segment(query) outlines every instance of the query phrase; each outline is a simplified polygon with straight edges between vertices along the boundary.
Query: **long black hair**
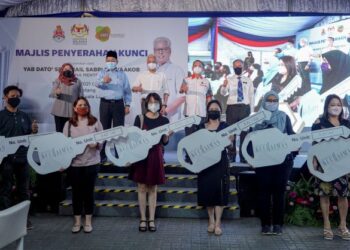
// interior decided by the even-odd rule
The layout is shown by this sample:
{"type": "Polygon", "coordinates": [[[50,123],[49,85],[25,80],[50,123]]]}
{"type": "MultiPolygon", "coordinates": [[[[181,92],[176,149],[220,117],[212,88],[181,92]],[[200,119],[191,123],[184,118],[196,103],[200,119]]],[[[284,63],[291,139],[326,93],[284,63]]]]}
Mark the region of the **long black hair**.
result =
{"type": "MultiPolygon", "coordinates": [[[[208,102],[206,109],[207,112],[206,121],[210,121],[209,120],[208,116],[209,108],[211,105],[211,104],[215,103],[219,106],[220,110],[220,113],[222,113],[222,107],[219,101],[217,100],[212,100],[208,102]]],[[[219,119],[220,121],[220,118],[219,119]]]]}
{"type": "MultiPolygon", "coordinates": [[[[338,99],[342,106],[343,107],[342,101],[340,97],[339,96],[334,94],[331,94],[327,96],[324,104],[324,108],[322,118],[326,120],[330,119],[329,118],[329,114],[328,109],[329,105],[333,98],[334,99],[338,99]]],[[[342,108],[341,112],[338,117],[338,120],[341,121],[344,119],[343,116],[343,110],[342,108]]]]}

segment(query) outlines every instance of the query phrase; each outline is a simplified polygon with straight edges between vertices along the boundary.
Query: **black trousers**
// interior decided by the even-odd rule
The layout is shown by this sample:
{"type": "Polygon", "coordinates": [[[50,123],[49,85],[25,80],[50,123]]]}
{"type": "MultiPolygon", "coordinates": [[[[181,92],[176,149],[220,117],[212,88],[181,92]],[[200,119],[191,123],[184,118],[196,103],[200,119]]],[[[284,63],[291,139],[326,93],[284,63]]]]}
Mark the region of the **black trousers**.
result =
{"type": "Polygon", "coordinates": [[[15,203],[12,199],[12,188],[14,184],[16,186],[16,190],[17,202],[21,202],[25,200],[29,200],[29,167],[28,163],[19,163],[13,162],[10,157],[5,157],[0,166],[0,210],[2,210],[11,207],[15,203]]]}
{"type": "MultiPolygon", "coordinates": [[[[104,130],[107,129],[111,128],[111,127],[124,126],[125,120],[125,110],[124,101],[122,100],[107,100],[103,98],[101,98],[99,110],[100,114],[100,121],[102,125],[104,130]]],[[[105,142],[104,144],[100,154],[101,155],[101,159],[103,162],[106,158],[105,149],[105,142]]]]}
{"type": "Polygon", "coordinates": [[[302,79],[302,82],[303,86],[311,86],[310,79],[310,72],[309,70],[305,70],[305,66],[309,63],[307,62],[299,62],[298,65],[298,70],[302,79]]]}
{"type": "Polygon", "coordinates": [[[285,191],[288,179],[293,165],[293,161],[289,161],[286,163],[267,167],[257,168],[255,170],[257,177],[257,181],[259,193],[258,204],[260,217],[262,226],[279,225],[283,225],[284,218],[285,200],[285,191]]]}
{"type": "Polygon", "coordinates": [[[54,116],[56,129],[56,132],[63,132],[63,130],[65,123],[71,118],[64,117],[54,116]]]}
{"type": "Polygon", "coordinates": [[[74,215],[82,215],[83,210],[87,216],[93,214],[94,206],[94,190],[98,169],[98,165],[91,165],[93,166],[77,167],[72,166],[68,168],[68,176],[70,180],[72,187],[72,195],[73,211],[74,215]]]}
{"type": "MultiPolygon", "coordinates": [[[[57,213],[59,208],[59,204],[65,197],[65,187],[68,185],[64,177],[66,173],[57,172],[53,172],[55,173],[51,173],[44,175],[37,175],[37,185],[39,198],[39,206],[41,206],[41,210],[46,210],[47,206],[49,206],[51,211],[57,213]]],[[[70,118],[66,117],[54,116],[55,124],[56,128],[56,132],[63,132],[64,125],[70,118]]]]}
{"type": "Polygon", "coordinates": [[[100,120],[103,127],[103,129],[108,129],[112,127],[123,126],[124,126],[125,120],[125,109],[124,102],[121,98],[121,100],[107,100],[103,98],[101,98],[99,110],[100,114],[100,120]]]}
{"type": "MultiPolygon", "coordinates": [[[[235,104],[233,105],[227,105],[226,114],[226,122],[230,125],[234,124],[250,115],[250,105],[242,104],[235,104]]],[[[229,159],[233,159],[234,162],[236,155],[236,140],[233,141],[233,146],[228,148],[228,153],[229,159]]],[[[245,160],[241,152],[241,146],[243,143],[244,139],[247,134],[247,132],[243,131],[240,135],[240,156],[241,162],[245,160]]]]}

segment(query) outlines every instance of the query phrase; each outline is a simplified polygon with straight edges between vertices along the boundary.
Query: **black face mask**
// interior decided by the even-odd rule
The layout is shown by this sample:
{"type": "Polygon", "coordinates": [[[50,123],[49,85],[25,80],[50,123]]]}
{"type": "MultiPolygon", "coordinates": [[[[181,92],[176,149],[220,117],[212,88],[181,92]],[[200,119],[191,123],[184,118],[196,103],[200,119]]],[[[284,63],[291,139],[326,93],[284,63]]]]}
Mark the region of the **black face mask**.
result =
{"type": "Polygon", "coordinates": [[[7,102],[11,107],[16,108],[20,103],[20,98],[18,97],[14,97],[12,98],[8,98],[7,102]]]}
{"type": "Polygon", "coordinates": [[[215,111],[208,111],[208,118],[212,120],[216,120],[220,118],[221,112],[219,111],[213,110],[215,111]]]}
{"type": "Polygon", "coordinates": [[[66,78],[71,78],[73,76],[73,72],[71,70],[67,70],[63,72],[63,76],[68,77],[66,78]]]}
{"type": "Polygon", "coordinates": [[[241,75],[242,73],[242,68],[240,67],[236,67],[235,66],[234,71],[236,75],[241,75]]]}
{"type": "Polygon", "coordinates": [[[348,37],[347,40],[348,43],[350,43],[350,37],[348,37]]]}

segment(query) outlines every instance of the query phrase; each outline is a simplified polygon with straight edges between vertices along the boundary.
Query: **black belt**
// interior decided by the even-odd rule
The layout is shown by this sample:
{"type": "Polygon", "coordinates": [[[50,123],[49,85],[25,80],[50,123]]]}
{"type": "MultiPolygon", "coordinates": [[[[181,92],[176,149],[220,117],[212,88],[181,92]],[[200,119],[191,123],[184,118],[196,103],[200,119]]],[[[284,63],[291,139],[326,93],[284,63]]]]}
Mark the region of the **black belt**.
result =
{"type": "Polygon", "coordinates": [[[113,99],[109,99],[101,98],[102,103],[103,102],[112,103],[116,103],[123,102],[123,99],[119,99],[117,100],[113,99]]]}

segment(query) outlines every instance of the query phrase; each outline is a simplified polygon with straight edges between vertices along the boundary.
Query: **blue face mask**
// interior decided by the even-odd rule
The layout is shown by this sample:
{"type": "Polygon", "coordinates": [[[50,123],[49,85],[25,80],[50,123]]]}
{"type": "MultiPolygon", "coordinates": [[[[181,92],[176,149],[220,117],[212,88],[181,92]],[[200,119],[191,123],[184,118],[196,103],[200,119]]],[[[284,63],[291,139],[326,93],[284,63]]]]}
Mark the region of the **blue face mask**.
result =
{"type": "Polygon", "coordinates": [[[284,56],[282,52],[278,53],[274,55],[279,59],[284,56]]]}
{"type": "Polygon", "coordinates": [[[279,103],[277,102],[265,102],[265,109],[271,112],[273,112],[277,110],[278,110],[279,103]]]}
{"type": "Polygon", "coordinates": [[[117,64],[116,62],[106,62],[106,65],[107,69],[111,70],[115,68],[116,68],[117,64]]]}

